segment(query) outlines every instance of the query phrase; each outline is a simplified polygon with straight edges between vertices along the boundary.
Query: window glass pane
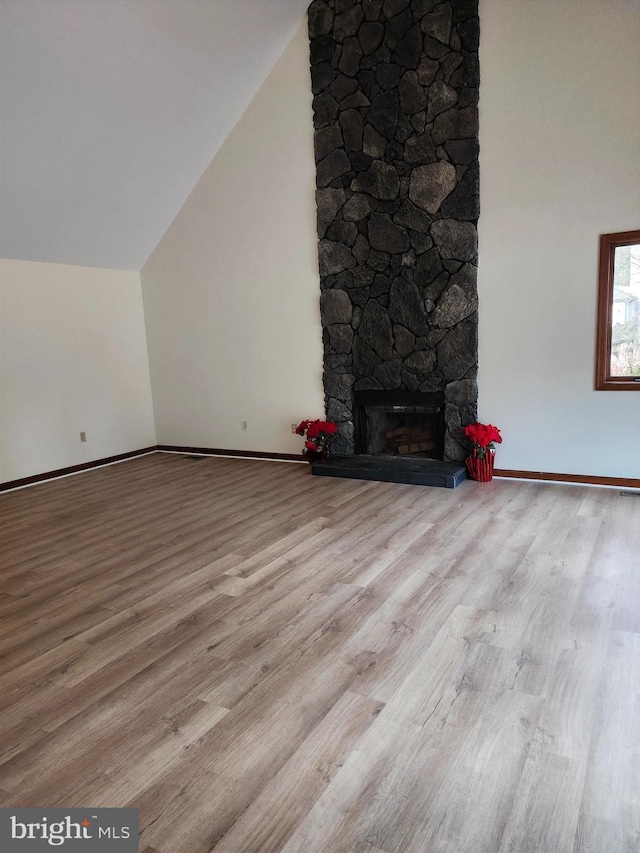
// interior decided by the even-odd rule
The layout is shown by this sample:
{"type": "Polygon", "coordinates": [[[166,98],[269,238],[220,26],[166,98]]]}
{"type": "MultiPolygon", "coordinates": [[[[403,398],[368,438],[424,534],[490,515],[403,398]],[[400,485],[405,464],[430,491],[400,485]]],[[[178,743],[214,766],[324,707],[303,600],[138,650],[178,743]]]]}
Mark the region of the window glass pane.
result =
{"type": "Polygon", "coordinates": [[[611,376],[640,376],[640,244],[615,247],[612,315],[611,376]]]}

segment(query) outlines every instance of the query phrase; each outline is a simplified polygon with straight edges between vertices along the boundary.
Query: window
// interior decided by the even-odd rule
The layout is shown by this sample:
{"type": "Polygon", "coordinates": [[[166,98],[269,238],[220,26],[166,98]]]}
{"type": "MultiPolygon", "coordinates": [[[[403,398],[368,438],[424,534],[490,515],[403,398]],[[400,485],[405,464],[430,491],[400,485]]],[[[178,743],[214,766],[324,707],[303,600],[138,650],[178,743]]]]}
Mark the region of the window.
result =
{"type": "Polygon", "coordinates": [[[600,238],[599,289],[596,362],[596,390],[640,390],[640,231],[604,234],[600,238]]]}

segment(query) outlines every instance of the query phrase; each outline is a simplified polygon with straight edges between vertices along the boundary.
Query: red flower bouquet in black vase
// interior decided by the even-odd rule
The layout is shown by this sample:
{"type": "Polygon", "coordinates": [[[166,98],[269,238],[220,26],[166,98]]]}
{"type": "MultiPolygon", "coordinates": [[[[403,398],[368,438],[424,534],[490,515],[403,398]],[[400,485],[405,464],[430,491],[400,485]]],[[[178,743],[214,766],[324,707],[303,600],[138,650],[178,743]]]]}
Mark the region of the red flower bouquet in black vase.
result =
{"type": "Polygon", "coordinates": [[[493,474],[495,451],[495,443],[502,443],[502,438],[499,429],[490,424],[482,424],[477,422],[464,428],[465,435],[471,440],[473,447],[471,455],[467,458],[466,463],[469,472],[472,478],[480,482],[488,482],[492,480],[493,474]]]}
{"type": "Polygon", "coordinates": [[[330,452],[329,444],[331,436],[336,434],[338,430],[337,426],[334,422],[318,420],[305,420],[300,423],[296,429],[296,434],[307,437],[302,452],[309,463],[327,458],[330,452]]]}

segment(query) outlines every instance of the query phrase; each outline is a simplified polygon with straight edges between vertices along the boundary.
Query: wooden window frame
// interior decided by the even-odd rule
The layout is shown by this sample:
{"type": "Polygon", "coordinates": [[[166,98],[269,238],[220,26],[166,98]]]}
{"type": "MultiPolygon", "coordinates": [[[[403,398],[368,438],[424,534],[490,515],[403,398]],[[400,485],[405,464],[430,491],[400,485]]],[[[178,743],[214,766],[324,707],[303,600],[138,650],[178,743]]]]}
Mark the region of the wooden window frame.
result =
{"type": "Polygon", "coordinates": [[[615,248],[640,243],[640,230],[600,235],[599,279],[597,324],[595,389],[601,391],[640,391],[640,378],[616,377],[610,375],[612,332],[611,320],[612,316],[615,248]]]}

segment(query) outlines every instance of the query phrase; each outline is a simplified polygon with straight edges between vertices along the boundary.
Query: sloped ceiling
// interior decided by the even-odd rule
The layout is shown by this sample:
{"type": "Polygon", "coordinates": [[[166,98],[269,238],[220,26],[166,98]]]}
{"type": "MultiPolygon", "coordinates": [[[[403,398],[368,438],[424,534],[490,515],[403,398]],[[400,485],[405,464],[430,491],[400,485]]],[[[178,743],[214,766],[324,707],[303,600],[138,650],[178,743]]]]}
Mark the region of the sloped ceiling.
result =
{"type": "Polygon", "coordinates": [[[0,0],[0,257],[134,270],[140,269],[199,178],[292,37],[305,12],[309,0],[0,0]]]}

